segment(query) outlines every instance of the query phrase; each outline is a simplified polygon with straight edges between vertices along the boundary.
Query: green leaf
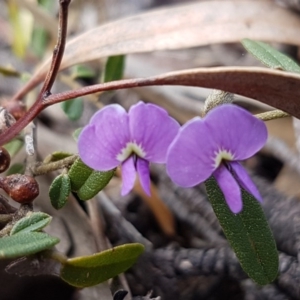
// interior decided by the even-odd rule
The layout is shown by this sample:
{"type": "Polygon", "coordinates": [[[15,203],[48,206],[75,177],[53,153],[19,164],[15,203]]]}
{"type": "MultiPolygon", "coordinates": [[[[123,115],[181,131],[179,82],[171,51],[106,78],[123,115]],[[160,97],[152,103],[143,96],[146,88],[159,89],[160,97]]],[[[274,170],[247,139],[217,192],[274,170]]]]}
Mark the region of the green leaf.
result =
{"type": "Polygon", "coordinates": [[[14,139],[12,140],[6,144],[5,143],[4,147],[9,153],[11,157],[14,157],[19,151],[23,146],[23,141],[22,141],[18,139],[14,139]]]}
{"type": "Polygon", "coordinates": [[[84,65],[77,65],[72,68],[72,72],[71,76],[73,79],[80,78],[94,78],[96,75],[95,71],[88,66],[84,65]]]}
{"type": "Polygon", "coordinates": [[[117,56],[113,56],[109,57],[106,63],[105,68],[103,79],[103,82],[107,82],[122,79],[123,77],[124,70],[125,64],[125,56],[123,55],[119,55],[117,56]]]}
{"type": "Polygon", "coordinates": [[[14,174],[24,174],[25,170],[25,168],[24,164],[18,163],[14,163],[16,164],[11,165],[9,169],[7,170],[6,175],[6,176],[14,174]]]}
{"type": "Polygon", "coordinates": [[[102,172],[93,170],[87,166],[79,159],[77,159],[69,170],[68,174],[71,181],[71,189],[76,192],[81,200],[88,200],[92,198],[107,185],[113,176],[115,171],[115,169],[108,171],[102,172]]]}
{"type": "Polygon", "coordinates": [[[55,162],[66,158],[73,155],[72,153],[60,151],[56,151],[46,157],[44,160],[44,164],[45,163],[55,162]]]}
{"type": "Polygon", "coordinates": [[[49,35],[45,29],[40,27],[37,27],[33,29],[31,41],[31,49],[33,50],[34,54],[40,58],[41,58],[45,55],[47,48],[48,41],[49,39],[49,35]]]}
{"type": "Polygon", "coordinates": [[[243,45],[246,49],[249,52],[268,67],[276,69],[280,69],[291,72],[300,73],[300,66],[287,56],[283,54],[269,45],[265,43],[259,41],[255,41],[248,39],[243,39],[242,42],[243,45]]]}
{"type": "Polygon", "coordinates": [[[79,128],[78,128],[74,131],[72,135],[75,141],[78,141],[78,138],[83,128],[81,127],[79,128]]]}
{"type": "Polygon", "coordinates": [[[38,231],[42,229],[48,225],[51,222],[52,218],[51,216],[45,213],[39,212],[34,212],[20,220],[14,225],[10,233],[10,235],[12,235],[31,232],[38,231]]]}
{"type": "Polygon", "coordinates": [[[79,119],[81,117],[83,110],[83,102],[82,98],[77,98],[69,100],[68,100],[61,103],[61,106],[63,110],[71,121],[75,121],[79,119]]]}
{"type": "Polygon", "coordinates": [[[135,263],[137,259],[144,251],[144,246],[140,244],[134,243],[120,246],[92,255],[68,259],[66,263],[62,265],[60,276],[66,282],[73,286],[81,288],[92,286],[98,284],[116,276],[130,268],[135,263]]]}
{"type": "Polygon", "coordinates": [[[229,210],[222,192],[214,178],[210,177],[205,183],[208,196],[217,217],[229,242],[240,262],[243,269],[254,281],[260,285],[265,285],[271,282],[277,277],[278,271],[278,255],[275,242],[262,209],[258,201],[251,195],[242,190],[243,208],[242,212],[238,214],[234,214],[229,210]]]}
{"type": "Polygon", "coordinates": [[[21,73],[17,71],[13,68],[10,66],[0,66],[0,74],[4,75],[2,76],[16,77],[20,77],[21,75],[21,73]]]}
{"type": "Polygon", "coordinates": [[[47,249],[51,248],[59,242],[58,238],[50,236],[48,234],[40,232],[30,232],[28,233],[22,233],[6,237],[0,238],[0,258],[16,258],[29,255],[34,254],[47,249]]]}
{"type": "Polygon", "coordinates": [[[71,185],[69,176],[66,174],[61,174],[55,178],[50,187],[49,192],[49,196],[53,207],[58,210],[65,206],[66,202],[67,204],[68,197],[71,191],[71,185]]]}

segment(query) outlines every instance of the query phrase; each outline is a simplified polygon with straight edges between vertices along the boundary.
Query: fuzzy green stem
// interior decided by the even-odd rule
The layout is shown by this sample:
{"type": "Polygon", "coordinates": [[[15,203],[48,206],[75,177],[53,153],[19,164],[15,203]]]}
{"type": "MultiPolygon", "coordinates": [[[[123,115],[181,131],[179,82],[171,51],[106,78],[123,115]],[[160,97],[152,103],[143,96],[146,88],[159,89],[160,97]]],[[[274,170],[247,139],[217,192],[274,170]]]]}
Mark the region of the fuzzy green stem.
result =
{"type": "Polygon", "coordinates": [[[73,155],[66,158],[62,159],[58,161],[48,163],[40,165],[37,166],[32,168],[31,171],[33,172],[34,176],[43,175],[53,171],[66,168],[73,164],[78,157],[78,155],[73,155]]]}

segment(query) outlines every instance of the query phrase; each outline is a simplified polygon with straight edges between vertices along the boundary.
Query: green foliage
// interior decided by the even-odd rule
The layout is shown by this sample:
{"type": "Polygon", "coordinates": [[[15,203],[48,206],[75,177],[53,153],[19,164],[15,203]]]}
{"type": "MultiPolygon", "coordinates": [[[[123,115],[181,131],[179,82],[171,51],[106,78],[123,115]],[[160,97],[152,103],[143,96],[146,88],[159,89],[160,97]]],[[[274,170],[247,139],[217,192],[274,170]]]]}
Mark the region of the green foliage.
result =
{"type": "Polygon", "coordinates": [[[85,65],[77,65],[72,68],[72,72],[71,76],[73,79],[80,78],[84,79],[85,78],[92,78],[96,76],[95,71],[93,70],[89,67],[85,65]]]}
{"type": "Polygon", "coordinates": [[[25,170],[25,168],[24,164],[18,163],[14,163],[16,164],[11,165],[9,169],[7,170],[6,175],[6,176],[14,174],[24,174],[25,170]]]}
{"type": "Polygon", "coordinates": [[[113,56],[109,57],[106,63],[105,68],[103,79],[103,82],[107,82],[121,79],[124,77],[123,76],[125,65],[125,56],[123,55],[119,55],[117,56],[113,56]]]}
{"type": "Polygon", "coordinates": [[[49,155],[44,159],[44,163],[46,163],[55,162],[66,158],[73,155],[72,153],[60,151],[56,151],[54,152],[49,155]]]}
{"type": "Polygon", "coordinates": [[[20,150],[23,146],[24,142],[18,139],[14,139],[4,145],[4,147],[9,153],[11,157],[14,157],[20,150]]]}
{"type": "Polygon", "coordinates": [[[61,106],[63,110],[68,117],[71,121],[75,121],[79,119],[81,117],[83,110],[83,102],[82,98],[76,98],[74,99],[68,100],[61,103],[61,106]]]}
{"type": "Polygon", "coordinates": [[[280,69],[291,72],[300,73],[300,68],[297,63],[295,63],[292,59],[265,43],[259,41],[255,41],[248,39],[242,39],[242,43],[246,50],[267,66],[274,69],[280,69]]]}
{"type": "Polygon", "coordinates": [[[31,255],[47,249],[51,248],[59,242],[59,239],[48,235],[48,234],[40,232],[30,232],[26,233],[21,233],[10,236],[2,237],[0,240],[0,258],[17,258],[23,256],[31,255]]]}
{"type": "Polygon", "coordinates": [[[92,198],[107,185],[113,176],[115,171],[115,169],[108,171],[102,172],[93,170],[87,166],[79,159],[77,159],[69,170],[68,174],[71,181],[71,189],[76,192],[81,200],[88,200],[92,198]]]}
{"type": "Polygon", "coordinates": [[[49,192],[49,196],[53,207],[58,210],[65,206],[66,202],[67,204],[68,197],[71,191],[71,185],[69,176],[66,174],[61,174],[55,178],[50,187],[49,192]]]}
{"type": "Polygon", "coordinates": [[[6,67],[4,66],[0,66],[0,74],[1,74],[6,77],[20,77],[21,75],[21,73],[20,73],[11,67],[10,66],[6,67]]]}
{"type": "Polygon", "coordinates": [[[262,209],[257,200],[251,195],[242,190],[243,208],[242,212],[236,215],[231,212],[227,205],[223,194],[214,178],[210,177],[205,183],[208,195],[216,215],[230,244],[239,260],[244,271],[257,283],[261,285],[265,285],[271,282],[277,277],[278,271],[278,255],[275,242],[262,209]]]}
{"type": "Polygon", "coordinates": [[[52,217],[45,213],[39,212],[34,212],[20,220],[14,225],[10,233],[10,235],[21,234],[31,232],[38,231],[42,229],[48,225],[51,221],[52,217]]]}
{"type": "Polygon", "coordinates": [[[139,256],[143,253],[144,249],[143,245],[135,243],[131,244],[127,244],[110,249],[93,255],[74,258],[72,259],[68,259],[66,263],[62,265],[60,276],[65,281],[71,285],[80,288],[92,286],[98,284],[116,276],[130,268],[136,261],[139,256]]]}
{"type": "Polygon", "coordinates": [[[75,141],[78,141],[78,138],[83,128],[81,127],[79,128],[78,128],[74,131],[72,135],[75,141]]]}

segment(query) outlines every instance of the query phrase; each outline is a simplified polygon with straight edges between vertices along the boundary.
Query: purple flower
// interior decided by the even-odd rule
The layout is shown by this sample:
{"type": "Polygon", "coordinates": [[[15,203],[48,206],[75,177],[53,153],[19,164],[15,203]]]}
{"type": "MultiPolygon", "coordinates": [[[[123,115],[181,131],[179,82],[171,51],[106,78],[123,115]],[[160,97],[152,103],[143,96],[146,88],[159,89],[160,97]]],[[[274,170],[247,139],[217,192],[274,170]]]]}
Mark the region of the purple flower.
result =
{"type": "Polygon", "coordinates": [[[92,118],[90,122],[82,131],[78,140],[79,155],[83,162],[90,167],[99,171],[106,171],[114,168],[121,164],[123,181],[121,193],[125,196],[133,187],[137,171],[141,184],[146,193],[150,196],[150,181],[149,162],[160,163],[165,163],[167,150],[179,130],[179,125],[174,119],[169,116],[165,110],[155,105],[141,102],[131,107],[128,113],[119,105],[115,104],[109,105],[97,112],[92,118]]]}
{"type": "Polygon", "coordinates": [[[185,124],[180,130],[169,148],[167,158],[167,171],[172,180],[181,187],[192,187],[204,181],[213,175],[218,183],[223,193],[230,210],[234,213],[239,213],[242,209],[242,202],[240,185],[260,202],[262,201],[261,195],[245,170],[239,162],[252,156],[263,147],[267,139],[267,130],[264,122],[256,118],[245,110],[237,106],[229,104],[224,104],[210,111],[203,119],[196,117],[185,124]]]}

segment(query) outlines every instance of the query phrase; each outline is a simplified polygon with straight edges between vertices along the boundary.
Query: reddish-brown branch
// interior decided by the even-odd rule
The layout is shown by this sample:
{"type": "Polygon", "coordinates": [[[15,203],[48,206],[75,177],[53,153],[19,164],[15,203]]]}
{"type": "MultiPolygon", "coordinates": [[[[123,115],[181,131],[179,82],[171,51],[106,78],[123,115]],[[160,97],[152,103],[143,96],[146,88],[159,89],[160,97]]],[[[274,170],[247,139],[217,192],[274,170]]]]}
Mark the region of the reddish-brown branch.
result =
{"type": "Polygon", "coordinates": [[[95,93],[100,91],[104,91],[130,88],[155,84],[151,79],[131,79],[129,80],[123,80],[100,84],[95,85],[81,88],[77,90],[69,91],[48,96],[42,99],[42,101],[36,101],[32,107],[28,110],[26,114],[22,117],[11,127],[4,132],[6,133],[0,135],[0,146],[6,143],[16,136],[17,136],[19,132],[35,118],[42,110],[51,105],[84,95],[95,93]]]}
{"type": "Polygon", "coordinates": [[[44,104],[48,106],[68,100],[87,95],[104,91],[123,89],[138,87],[153,85],[161,85],[160,81],[155,81],[150,78],[140,78],[136,79],[131,79],[114,81],[106,83],[102,83],[89,86],[81,88],[76,90],[72,90],[64,92],[51,95],[44,99],[44,104]]]}
{"type": "Polygon", "coordinates": [[[60,0],[59,23],[58,36],[58,40],[53,52],[52,60],[50,68],[48,72],[42,88],[38,98],[39,102],[46,94],[46,96],[49,94],[59,70],[60,64],[63,57],[65,47],[67,32],[68,11],[68,7],[70,3],[70,0],[60,0]]]}

